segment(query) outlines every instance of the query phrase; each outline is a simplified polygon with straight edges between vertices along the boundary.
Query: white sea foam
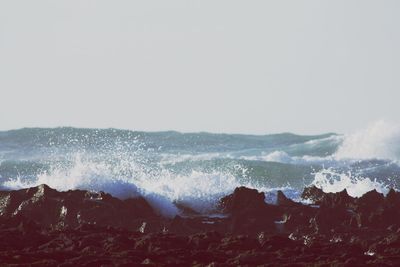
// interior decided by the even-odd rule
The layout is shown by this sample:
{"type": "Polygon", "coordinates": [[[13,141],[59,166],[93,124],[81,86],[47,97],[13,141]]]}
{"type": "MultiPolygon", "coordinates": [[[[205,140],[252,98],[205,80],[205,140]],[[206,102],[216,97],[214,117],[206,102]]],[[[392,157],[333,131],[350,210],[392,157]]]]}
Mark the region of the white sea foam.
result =
{"type": "MultiPolygon", "coordinates": [[[[179,212],[174,203],[179,202],[201,212],[212,212],[216,202],[220,197],[230,193],[238,186],[246,186],[266,192],[266,201],[273,204],[276,190],[260,186],[253,181],[258,180],[269,181],[267,177],[262,177],[264,168],[269,168],[269,164],[248,163],[249,170],[239,165],[237,169],[230,170],[226,166],[235,163],[239,160],[277,162],[289,164],[309,166],[315,164],[328,168],[314,174],[313,183],[327,192],[338,192],[346,188],[351,196],[359,196],[372,189],[385,193],[388,189],[381,183],[368,177],[368,173],[376,172],[371,168],[379,168],[374,165],[361,166],[364,177],[345,172],[334,171],[334,169],[357,169],[351,165],[362,159],[387,159],[396,161],[400,159],[400,127],[384,122],[378,122],[364,130],[345,136],[333,136],[292,145],[279,145],[267,147],[264,153],[262,148],[255,148],[231,151],[201,153],[187,149],[182,153],[170,151],[144,151],[146,145],[136,141],[125,141],[120,144],[108,139],[91,152],[76,153],[73,146],[66,145],[65,150],[55,150],[53,154],[47,153],[53,147],[46,147],[45,153],[38,150],[39,163],[43,160],[50,160],[49,169],[38,174],[32,171],[27,175],[21,174],[21,178],[13,176],[13,161],[5,162],[9,165],[4,172],[9,180],[1,184],[10,189],[25,188],[45,183],[58,190],[81,189],[96,191],[104,191],[122,199],[142,195],[163,215],[173,216],[179,212]],[[308,151],[318,155],[323,151],[332,151],[339,145],[335,154],[322,157],[307,155],[308,151]],[[197,164],[196,161],[212,161],[216,159],[224,159],[223,164],[210,162],[206,164],[197,164]],[[253,177],[246,177],[246,171],[254,175],[253,177]],[[37,177],[32,180],[32,172],[37,177]],[[66,150],[71,155],[64,155],[66,150]]],[[[290,197],[297,198],[297,191],[291,191],[290,186],[282,188],[290,197]]],[[[286,185],[285,177],[269,177],[275,181],[283,180],[274,186],[286,185]]],[[[390,173],[386,170],[372,177],[385,178],[390,173]]],[[[18,159],[21,163],[25,163],[25,150],[18,159]]]]}
{"type": "Polygon", "coordinates": [[[257,156],[246,157],[245,159],[252,160],[258,160],[294,164],[308,164],[312,163],[333,166],[344,165],[361,160],[378,159],[400,162],[400,125],[384,121],[378,121],[371,124],[364,129],[342,136],[332,136],[328,138],[308,141],[302,145],[314,146],[321,145],[321,142],[331,141],[340,144],[334,154],[323,157],[305,155],[301,156],[290,156],[287,152],[278,150],[257,156]]]}
{"type": "Polygon", "coordinates": [[[289,163],[293,162],[294,159],[287,154],[286,152],[282,151],[275,151],[273,152],[268,154],[264,156],[262,156],[262,158],[264,161],[277,162],[285,163],[289,163]]]}
{"type": "Polygon", "coordinates": [[[197,171],[193,170],[186,174],[178,174],[166,169],[152,169],[147,165],[142,162],[132,161],[121,161],[117,166],[104,162],[96,162],[91,160],[92,157],[85,158],[81,153],[75,155],[74,161],[71,167],[66,168],[58,166],[47,172],[42,173],[32,180],[24,180],[17,177],[5,182],[3,186],[10,189],[17,189],[36,186],[40,184],[46,184],[60,191],[64,191],[72,189],[81,189],[95,191],[104,191],[122,199],[133,197],[140,195],[145,197],[153,207],[165,216],[174,216],[179,212],[174,203],[178,202],[186,205],[200,212],[211,212],[219,198],[232,192],[237,187],[242,185],[254,188],[251,183],[247,183],[239,182],[233,174],[226,172],[213,170],[208,172],[197,171]]]}
{"type": "Polygon", "coordinates": [[[337,172],[332,169],[325,169],[315,173],[314,182],[313,180],[312,184],[321,189],[326,193],[333,192],[333,193],[342,191],[346,189],[349,195],[355,197],[359,197],[367,192],[376,189],[378,192],[386,194],[389,189],[382,183],[374,179],[374,180],[367,177],[354,176],[350,173],[345,173],[337,172]]]}
{"type": "Polygon", "coordinates": [[[332,165],[344,164],[338,160],[336,160],[331,156],[322,157],[305,155],[303,156],[291,156],[287,153],[283,151],[278,150],[270,153],[265,153],[259,156],[250,156],[240,157],[241,159],[250,160],[256,160],[260,161],[273,162],[289,164],[307,165],[311,164],[332,165]]]}
{"type": "Polygon", "coordinates": [[[396,124],[383,121],[379,121],[372,124],[367,128],[345,136],[343,143],[338,149],[335,155],[335,159],[384,159],[396,161],[400,159],[400,126],[396,124]]]}
{"type": "Polygon", "coordinates": [[[189,161],[205,161],[212,160],[218,158],[225,158],[229,157],[229,155],[225,155],[221,153],[212,153],[192,154],[169,154],[163,153],[165,154],[161,154],[161,158],[160,162],[162,165],[169,164],[175,164],[184,162],[189,161]]]}

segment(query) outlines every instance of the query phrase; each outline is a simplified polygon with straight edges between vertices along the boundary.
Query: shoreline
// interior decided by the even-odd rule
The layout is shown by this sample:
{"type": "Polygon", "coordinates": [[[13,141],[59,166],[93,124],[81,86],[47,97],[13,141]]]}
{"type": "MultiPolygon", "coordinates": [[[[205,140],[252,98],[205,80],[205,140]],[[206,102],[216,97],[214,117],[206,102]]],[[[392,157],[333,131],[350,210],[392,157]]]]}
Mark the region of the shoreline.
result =
{"type": "Polygon", "coordinates": [[[231,194],[219,199],[218,210],[223,216],[206,216],[192,213],[186,208],[184,216],[177,216],[171,219],[158,215],[143,197],[121,200],[103,192],[95,193],[82,190],[59,192],[45,185],[13,191],[0,191],[0,258],[3,265],[24,266],[28,265],[39,266],[133,266],[235,266],[239,265],[250,266],[302,266],[332,264],[343,266],[380,265],[395,266],[400,263],[400,193],[392,190],[385,196],[373,190],[358,198],[351,197],[344,191],[337,193],[325,193],[315,187],[306,188],[301,196],[313,203],[308,205],[295,202],[287,198],[282,191],[278,191],[276,206],[264,202],[264,194],[254,189],[239,187],[231,194]]]}

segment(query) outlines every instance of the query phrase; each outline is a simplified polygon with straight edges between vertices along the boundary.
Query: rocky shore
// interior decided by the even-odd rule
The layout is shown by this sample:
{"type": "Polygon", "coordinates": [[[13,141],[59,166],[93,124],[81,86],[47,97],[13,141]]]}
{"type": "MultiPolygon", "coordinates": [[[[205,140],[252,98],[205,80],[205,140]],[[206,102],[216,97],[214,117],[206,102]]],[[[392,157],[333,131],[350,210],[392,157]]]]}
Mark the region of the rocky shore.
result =
{"type": "Polygon", "coordinates": [[[311,204],[295,203],[278,190],[276,205],[267,204],[264,200],[264,194],[244,187],[237,188],[233,193],[220,199],[217,210],[218,215],[205,216],[180,204],[181,215],[171,218],[165,218],[158,214],[144,198],[121,200],[103,192],[97,193],[79,190],[59,192],[45,185],[14,191],[0,191],[0,266],[226,266],[400,266],[400,193],[392,190],[385,196],[373,190],[358,198],[351,197],[344,191],[337,193],[325,193],[315,187],[306,188],[301,196],[311,204]]]}

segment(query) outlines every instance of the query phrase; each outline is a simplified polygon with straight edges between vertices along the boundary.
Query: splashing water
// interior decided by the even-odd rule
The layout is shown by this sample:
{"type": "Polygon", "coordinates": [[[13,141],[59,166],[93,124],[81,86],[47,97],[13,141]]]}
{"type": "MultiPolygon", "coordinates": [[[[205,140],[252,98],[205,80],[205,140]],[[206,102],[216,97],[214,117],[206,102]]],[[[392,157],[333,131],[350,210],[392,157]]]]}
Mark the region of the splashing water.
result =
{"type": "Polygon", "coordinates": [[[378,122],[364,130],[348,135],[327,134],[314,136],[302,136],[291,134],[283,134],[259,136],[199,133],[185,134],[174,132],[151,133],[112,129],[83,129],[67,128],[45,129],[24,129],[0,133],[0,186],[9,189],[25,188],[45,183],[58,190],[82,189],[94,191],[104,191],[122,199],[139,196],[143,196],[163,215],[173,216],[179,212],[176,204],[182,204],[202,213],[212,213],[219,198],[232,192],[237,186],[245,186],[263,191],[266,195],[266,202],[273,203],[276,196],[276,190],[280,189],[296,200],[305,186],[313,183],[327,192],[335,192],[347,189],[350,195],[359,196],[372,189],[385,193],[389,185],[398,187],[400,179],[400,127],[384,122],[378,122]]]}
{"type": "Polygon", "coordinates": [[[400,159],[400,128],[398,125],[384,121],[378,121],[365,129],[346,136],[342,144],[334,155],[338,159],[385,159],[397,161],[400,159]]]}
{"type": "Polygon", "coordinates": [[[360,177],[355,177],[350,174],[352,173],[341,173],[337,172],[332,169],[325,169],[316,173],[312,184],[321,189],[327,193],[331,192],[334,193],[342,191],[346,189],[349,195],[353,197],[359,197],[367,192],[376,189],[378,192],[386,194],[389,189],[382,183],[375,180],[371,180],[370,178],[360,177]]]}
{"type": "Polygon", "coordinates": [[[242,185],[253,188],[252,183],[240,183],[232,173],[214,170],[207,172],[193,170],[186,174],[178,173],[162,168],[149,168],[149,164],[142,164],[146,161],[141,158],[136,160],[139,154],[135,154],[135,158],[131,156],[118,156],[119,162],[94,161],[93,157],[80,153],[74,154],[73,164],[69,167],[57,166],[48,171],[39,174],[36,179],[24,180],[19,177],[6,181],[3,186],[10,189],[17,189],[31,187],[41,184],[46,184],[60,191],[66,191],[72,189],[81,189],[93,191],[105,191],[119,198],[124,199],[132,197],[143,196],[164,216],[173,216],[179,213],[174,203],[183,204],[199,212],[206,213],[212,211],[219,198],[230,193],[237,187],[242,185]]]}

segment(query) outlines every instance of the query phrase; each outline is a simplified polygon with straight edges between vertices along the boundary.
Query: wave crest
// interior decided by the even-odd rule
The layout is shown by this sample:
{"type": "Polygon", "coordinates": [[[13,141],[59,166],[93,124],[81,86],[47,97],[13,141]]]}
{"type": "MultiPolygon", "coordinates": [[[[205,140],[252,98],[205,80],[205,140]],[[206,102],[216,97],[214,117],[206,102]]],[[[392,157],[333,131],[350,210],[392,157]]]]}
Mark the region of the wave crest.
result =
{"type": "Polygon", "coordinates": [[[204,171],[191,170],[187,173],[177,173],[164,168],[158,168],[145,163],[139,158],[134,159],[121,156],[118,164],[102,161],[95,161],[92,156],[79,153],[74,156],[72,165],[68,167],[55,165],[50,171],[46,171],[40,174],[34,179],[25,180],[18,177],[4,182],[3,186],[9,189],[20,189],[45,184],[60,191],[65,191],[73,189],[80,189],[92,191],[103,191],[111,194],[116,197],[123,199],[140,196],[145,197],[153,207],[163,215],[172,217],[180,213],[174,203],[183,204],[199,212],[206,213],[212,211],[218,199],[223,196],[232,192],[237,187],[242,185],[254,188],[251,183],[239,182],[234,175],[228,171],[220,171],[216,170],[204,171]]]}
{"type": "Polygon", "coordinates": [[[374,179],[373,180],[367,177],[353,176],[350,172],[348,173],[338,172],[330,168],[331,169],[324,169],[318,172],[316,172],[312,184],[321,189],[327,193],[334,193],[342,191],[346,189],[348,194],[353,197],[360,197],[364,194],[374,189],[379,192],[386,194],[389,190],[385,184],[374,179]]]}
{"type": "Polygon", "coordinates": [[[400,159],[400,126],[395,124],[384,121],[379,121],[372,124],[367,128],[345,136],[343,142],[339,147],[335,155],[335,159],[379,159],[392,160],[396,161],[400,159]]]}

